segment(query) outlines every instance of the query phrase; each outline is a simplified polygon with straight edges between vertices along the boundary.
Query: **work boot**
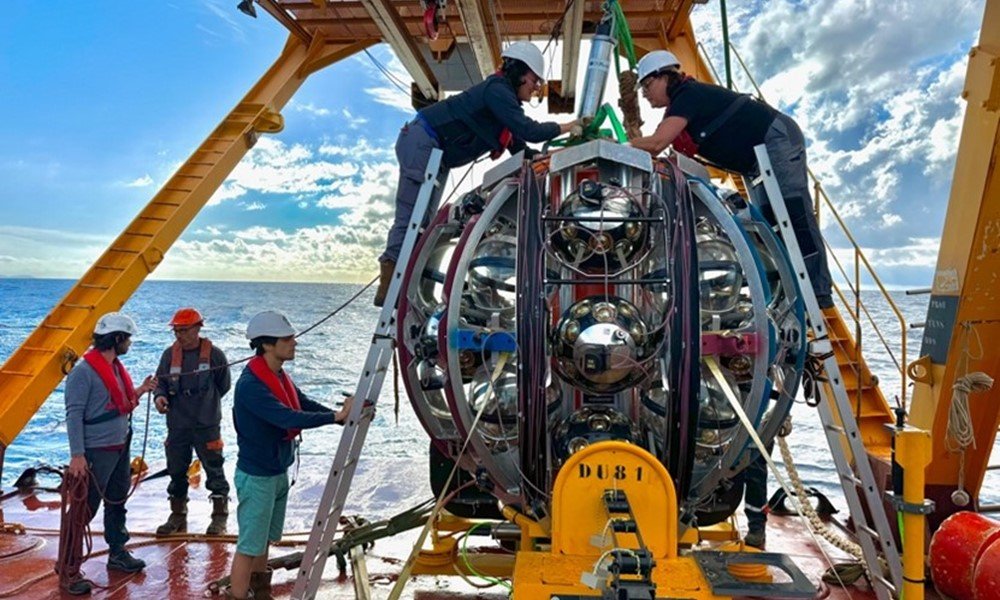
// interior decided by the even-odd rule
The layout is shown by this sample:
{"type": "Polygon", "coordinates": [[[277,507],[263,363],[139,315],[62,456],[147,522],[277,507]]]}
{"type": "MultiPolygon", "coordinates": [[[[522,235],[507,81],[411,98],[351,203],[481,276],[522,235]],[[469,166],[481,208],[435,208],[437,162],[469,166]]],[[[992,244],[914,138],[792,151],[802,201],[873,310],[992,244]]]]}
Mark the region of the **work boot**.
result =
{"type": "Polygon", "coordinates": [[[748,546],[760,549],[765,548],[766,538],[766,533],[765,529],[751,529],[744,537],[744,543],[748,546]]]}
{"type": "Polygon", "coordinates": [[[394,273],[396,264],[394,260],[387,259],[380,261],[380,273],[379,286],[375,294],[374,301],[374,305],[378,307],[382,307],[384,303],[392,277],[394,273]]]}
{"type": "Polygon", "coordinates": [[[187,528],[187,504],[188,500],[186,497],[180,498],[171,497],[170,502],[171,512],[166,522],[157,528],[156,533],[158,536],[162,536],[186,532],[187,528]]]}
{"type": "Polygon", "coordinates": [[[231,587],[229,586],[222,587],[223,597],[228,600],[246,600],[255,599],[252,589],[248,589],[248,592],[246,598],[240,598],[232,594],[231,587]]]}
{"type": "Polygon", "coordinates": [[[250,596],[258,600],[272,600],[271,589],[272,569],[268,568],[265,572],[252,572],[250,578],[250,596]]]}
{"type": "Polygon", "coordinates": [[[62,587],[68,594],[76,596],[90,594],[92,590],[91,582],[82,578],[80,578],[63,585],[62,587]]]}
{"type": "Polygon", "coordinates": [[[219,495],[210,496],[213,506],[213,510],[211,514],[211,521],[206,531],[206,535],[220,535],[226,533],[228,514],[228,497],[219,495]]]}
{"type": "Polygon", "coordinates": [[[145,561],[134,557],[126,549],[122,549],[112,553],[109,558],[107,564],[107,568],[111,570],[115,570],[127,573],[135,573],[143,570],[146,565],[145,561]]]}

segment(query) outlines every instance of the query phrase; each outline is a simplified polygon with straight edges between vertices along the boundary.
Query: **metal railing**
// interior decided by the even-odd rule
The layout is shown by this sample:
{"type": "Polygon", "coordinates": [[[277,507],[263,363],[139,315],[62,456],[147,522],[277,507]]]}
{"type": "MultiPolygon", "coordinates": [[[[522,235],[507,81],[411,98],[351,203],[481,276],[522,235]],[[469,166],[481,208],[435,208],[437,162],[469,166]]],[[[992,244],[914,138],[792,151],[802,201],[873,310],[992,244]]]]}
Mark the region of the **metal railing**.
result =
{"type": "MultiPolygon", "coordinates": [[[[817,176],[809,169],[808,174],[813,186],[814,211],[818,222],[824,206],[848,241],[853,260],[853,275],[849,273],[824,237],[824,246],[843,277],[844,287],[834,281],[834,288],[854,326],[856,354],[855,359],[858,378],[858,391],[859,399],[862,392],[861,378],[862,370],[863,323],[862,314],[891,360],[899,374],[899,404],[906,409],[908,381],[907,360],[908,326],[900,308],[893,299],[826,192],[817,176]],[[875,285],[882,299],[897,319],[900,329],[900,339],[898,347],[892,346],[883,330],[873,317],[868,305],[861,299],[861,284],[863,271],[875,285]]],[[[730,50],[760,99],[766,102],[763,93],[736,47],[730,44],[730,50]]],[[[718,81],[717,72],[703,45],[699,42],[698,47],[704,60],[718,81]]],[[[739,91],[738,84],[734,81],[734,91],[739,91]]]]}

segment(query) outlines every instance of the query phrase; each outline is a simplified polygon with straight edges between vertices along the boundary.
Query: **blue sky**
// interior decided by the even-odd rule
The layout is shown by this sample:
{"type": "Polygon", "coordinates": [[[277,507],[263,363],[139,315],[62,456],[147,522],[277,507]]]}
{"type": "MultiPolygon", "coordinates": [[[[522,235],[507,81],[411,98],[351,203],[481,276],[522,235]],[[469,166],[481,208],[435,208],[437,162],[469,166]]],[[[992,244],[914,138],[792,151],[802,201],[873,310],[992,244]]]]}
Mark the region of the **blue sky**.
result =
{"type": "MultiPolygon", "coordinates": [[[[9,3],[0,26],[0,149],[0,276],[78,277],[274,60],[285,41],[286,31],[263,11],[255,21],[236,11],[234,1],[192,0],[185,2],[9,3]]],[[[913,0],[886,5],[847,0],[818,0],[808,3],[770,1],[730,3],[730,33],[773,104],[796,116],[810,141],[810,162],[890,285],[929,285],[948,192],[963,105],[959,100],[966,56],[982,19],[982,2],[913,0]]],[[[396,175],[392,146],[399,127],[410,115],[405,99],[362,53],[311,77],[284,111],[286,129],[278,135],[263,137],[173,248],[154,276],[185,279],[370,280],[389,216],[396,175]]],[[[700,38],[720,65],[718,4],[711,1],[692,15],[700,38]]],[[[372,49],[376,58],[402,74],[388,47],[372,49]]],[[[655,127],[656,115],[646,111],[647,131],[655,127]]]]}

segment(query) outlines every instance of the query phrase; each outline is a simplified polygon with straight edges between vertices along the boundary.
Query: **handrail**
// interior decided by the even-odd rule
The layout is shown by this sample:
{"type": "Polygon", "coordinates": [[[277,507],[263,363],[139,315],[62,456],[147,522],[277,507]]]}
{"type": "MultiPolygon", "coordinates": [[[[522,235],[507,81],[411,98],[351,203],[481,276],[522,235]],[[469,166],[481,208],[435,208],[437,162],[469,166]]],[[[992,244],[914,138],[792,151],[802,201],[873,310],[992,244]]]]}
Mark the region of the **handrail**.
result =
{"type": "MultiPolygon", "coordinates": [[[[860,358],[862,343],[862,332],[860,314],[863,310],[870,324],[898,370],[900,375],[900,390],[901,406],[905,411],[907,398],[908,376],[906,368],[908,335],[906,321],[900,309],[891,296],[860,246],[839,214],[815,173],[807,168],[808,175],[813,184],[814,194],[814,208],[818,224],[820,217],[822,205],[825,205],[848,240],[854,252],[854,285],[850,285],[851,278],[840,263],[835,253],[830,252],[841,271],[854,300],[854,310],[852,311],[847,297],[835,281],[833,285],[855,326],[856,338],[856,350],[860,358]],[[896,361],[896,356],[882,331],[861,299],[860,281],[862,264],[900,324],[900,360],[896,361]]],[[[730,43],[730,51],[736,58],[744,74],[749,80],[760,99],[766,101],[763,93],[736,47],[730,43]]],[[[715,70],[702,45],[701,49],[707,63],[715,74],[715,70]]],[[[824,247],[828,245],[824,238],[824,247]]]]}

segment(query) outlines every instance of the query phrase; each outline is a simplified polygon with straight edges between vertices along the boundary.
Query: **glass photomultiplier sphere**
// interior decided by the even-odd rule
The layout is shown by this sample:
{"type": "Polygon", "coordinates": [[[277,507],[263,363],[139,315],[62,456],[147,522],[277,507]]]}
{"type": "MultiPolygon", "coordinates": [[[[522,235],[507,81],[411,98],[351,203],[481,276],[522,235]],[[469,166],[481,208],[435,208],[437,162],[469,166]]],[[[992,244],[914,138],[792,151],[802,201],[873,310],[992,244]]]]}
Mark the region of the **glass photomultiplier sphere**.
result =
{"type": "Polygon", "coordinates": [[[640,364],[650,356],[651,336],[636,307],[623,298],[615,297],[595,296],[576,303],[567,309],[554,330],[553,342],[557,371],[566,382],[594,394],[614,393],[633,385],[646,377],[648,372],[640,364]]]}
{"type": "Polygon", "coordinates": [[[648,227],[646,222],[630,220],[644,215],[636,199],[624,190],[601,185],[587,179],[580,184],[578,192],[563,201],[558,210],[559,216],[574,220],[561,222],[552,236],[552,244],[564,262],[577,268],[590,270],[594,269],[616,271],[626,267],[644,250],[648,227]]]}

